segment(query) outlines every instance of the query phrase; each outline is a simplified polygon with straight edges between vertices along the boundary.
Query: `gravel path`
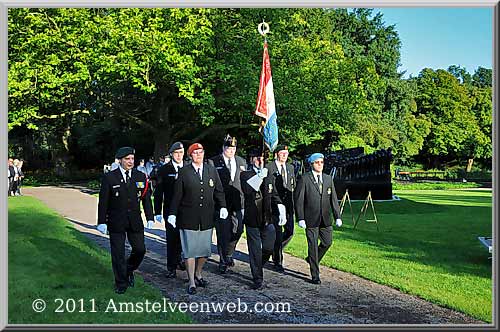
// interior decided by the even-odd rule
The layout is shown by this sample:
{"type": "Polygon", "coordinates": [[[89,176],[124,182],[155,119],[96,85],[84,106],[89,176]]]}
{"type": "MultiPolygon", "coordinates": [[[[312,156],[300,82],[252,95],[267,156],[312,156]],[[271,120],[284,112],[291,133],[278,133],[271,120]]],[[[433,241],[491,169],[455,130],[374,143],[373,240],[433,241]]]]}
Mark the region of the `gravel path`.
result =
{"type": "MultiPolygon", "coordinates": [[[[191,314],[195,322],[203,324],[405,324],[456,324],[460,325],[485,324],[464,314],[432,304],[417,297],[405,294],[389,287],[377,284],[351,274],[322,266],[321,271],[322,284],[318,286],[307,283],[310,277],[308,264],[302,259],[285,254],[284,260],[285,274],[274,272],[267,264],[264,273],[265,288],[258,291],[250,290],[251,276],[248,260],[246,240],[242,237],[237,248],[236,265],[226,275],[220,275],[217,270],[218,257],[216,247],[212,246],[213,255],[205,266],[204,278],[210,283],[208,288],[198,288],[198,294],[190,296],[186,294],[187,274],[178,270],[176,279],[168,279],[164,277],[166,267],[165,252],[164,227],[156,223],[156,229],[146,231],[146,245],[148,252],[139,272],[145,280],[159,288],[165,297],[177,302],[245,302],[249,309],[246,313],[231,313],[227,311],[215,313],[200,312],[191,314]],[[250,311],[258,302],[267,303],[289,303],[290,312],[259,313],[250,311]]],[[[84,188],[37,187],[23,189],[24,194],[34,196],[72,222],[78,230],[85,234],[101,246],[109,250],[109,242],[107,237],[100,234],[95,228],[96,220],[97,199],[84,188]]]]}

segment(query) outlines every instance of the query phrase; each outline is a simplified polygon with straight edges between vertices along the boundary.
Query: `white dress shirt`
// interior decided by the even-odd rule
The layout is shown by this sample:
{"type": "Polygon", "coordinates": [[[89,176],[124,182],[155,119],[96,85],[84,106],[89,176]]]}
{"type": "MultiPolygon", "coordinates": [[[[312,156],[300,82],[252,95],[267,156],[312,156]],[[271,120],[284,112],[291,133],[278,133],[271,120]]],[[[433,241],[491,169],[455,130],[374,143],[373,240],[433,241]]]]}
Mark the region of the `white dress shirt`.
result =
{"type": "MultiPolygon", "coordinates": [[[[235,157],[231,158],[231,181],[235,181],[234,180],[236,173],[236,169],[237,165],[236,164],[235,157]]],[[[229,159],[224,154],[222,155],[226,166],[227,167],[229,159]]]]}

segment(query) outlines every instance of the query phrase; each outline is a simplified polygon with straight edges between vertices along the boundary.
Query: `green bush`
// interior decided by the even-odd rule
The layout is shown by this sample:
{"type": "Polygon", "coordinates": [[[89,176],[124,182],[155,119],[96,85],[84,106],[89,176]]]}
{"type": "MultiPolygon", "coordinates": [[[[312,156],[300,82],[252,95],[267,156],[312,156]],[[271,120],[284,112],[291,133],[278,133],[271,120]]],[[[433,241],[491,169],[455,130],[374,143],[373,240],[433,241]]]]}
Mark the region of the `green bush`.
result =
{"type": "Polygon", "coordinates": [[[25,177],[23,181],[23,185],[29,186],[52,185],[56,185],[62,182],[67,182],[96,181],[101,177],[102,171],[93,169],[87,170],[79,170],[69,169],[64,172],[64,174],[58,174],[53,170],[45,170],[25,171],[25,177]]]}
{"type": "Polygon", "coordinates": [[[87,183],[87,187],[91,189],[99,190],[100,188],[100,182],[97,180],[92,180],[87,183]]]}
{"type": "Polygon", "coordinates": [[[480,187],[479,183],[471,182],[446,182],[393,182],[392,187],[393,185],[393,190],[443,190],[454,189],[469,188],[473,188],[480,187]]]}

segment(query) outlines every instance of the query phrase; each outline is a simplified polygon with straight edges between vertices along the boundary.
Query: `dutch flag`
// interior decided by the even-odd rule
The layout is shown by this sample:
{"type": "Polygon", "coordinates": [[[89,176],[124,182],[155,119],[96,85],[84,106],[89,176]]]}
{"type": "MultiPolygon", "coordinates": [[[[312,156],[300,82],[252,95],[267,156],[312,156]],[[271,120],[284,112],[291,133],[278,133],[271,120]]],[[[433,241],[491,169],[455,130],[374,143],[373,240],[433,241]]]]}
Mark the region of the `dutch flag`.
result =
{"type": "Polygon", "coordinates": [[[262,69],[260,79],[260,83],[255,114],[265,119],[265,123],[263,128],[264,142],[272,153],[278,144],[278,130],[274,96],[270,62],[268,51],[267,41],[264,41],[264,47],[262,69]]]}

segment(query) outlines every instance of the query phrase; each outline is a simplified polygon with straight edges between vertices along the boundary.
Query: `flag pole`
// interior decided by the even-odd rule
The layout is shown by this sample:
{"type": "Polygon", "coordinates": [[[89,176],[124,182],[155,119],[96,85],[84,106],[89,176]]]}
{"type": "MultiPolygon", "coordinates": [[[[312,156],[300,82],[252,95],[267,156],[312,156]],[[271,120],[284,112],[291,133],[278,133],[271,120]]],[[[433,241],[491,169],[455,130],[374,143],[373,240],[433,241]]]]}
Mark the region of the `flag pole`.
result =
{"type": "MultiPolygon", "coordinates": [[[[266,47],[267,41],[266,35],[269,33],[270,29],[269,24],[267,23],[263,20],[258,26],[258,31],[260,35],[264,37],[264,48],[266,47]]],[[[264,131],[265,121],[261,120],[259,131],[262,135],[262,147],[264,162],[265,165],[269,156],[270,155],[266,155],[266,148],[264,134],[263,129],[264,131]]]]}

